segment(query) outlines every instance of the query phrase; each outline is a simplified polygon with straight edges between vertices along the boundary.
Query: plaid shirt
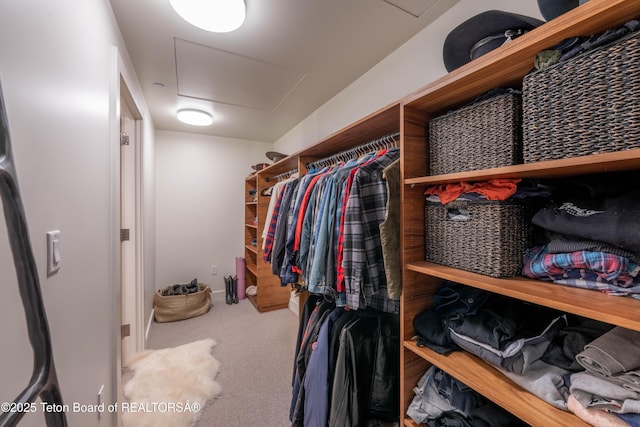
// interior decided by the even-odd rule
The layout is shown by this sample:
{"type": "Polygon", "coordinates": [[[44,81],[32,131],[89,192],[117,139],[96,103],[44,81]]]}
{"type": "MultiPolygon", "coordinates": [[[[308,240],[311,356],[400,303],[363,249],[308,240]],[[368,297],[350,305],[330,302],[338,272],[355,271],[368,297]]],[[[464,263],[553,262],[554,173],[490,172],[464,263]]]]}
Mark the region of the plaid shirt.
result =
{"type": "Polygon", "coordinates": [[[345,212],[344,233],[343,265],[345,273],[345,285],[347,293],[347,304],[354,309],[369,307],[392,313],[399,313],[399,302],[389,299],[387,290],[379,226],[386,219],[386,208],[387,194],[386,185],[382,177],[382,170],[399,158],[399,149],[393,148],[358,169],[354,177],[345,212]]]}
{"type": "Polygon", "coordinates": [[[524,257],[523,274],[528,277],[537,278],[562,276],[573,270],[586,270],[595,274],[600,281],[622,286],[628,285],[638,276],[639,266],[631,262],[626,258],[603,252],[580,251],[565,253],[551,254],[546,251],[546,246],[529,249],[524,257]]]}
{"type": "Polygon", "coordinates": [[[337,223],[338,225],[338,233],[336,254],[337,264],[337,271],[336,288],[338,292],[345,292],[345,273],[343,261],[344,255],[344,229],[346,209],[354,176],[358,169],[353,169],[348,175],[337,209],[337,215],[339,215],[337,223]]]}
{"type": "Polygon", "coordinates": [[[294,242],[294,255],[297,261],[297,264],[292,266],[292,270],[297,273],[302,273],[302,261],[300,258],[300,245],[302,241],[303,225],[310,198],[313,192],[313,189],[316,183],[325,172],[323,172],[318,175],[313,176],[306,189],[302,197],[297,218],[295,218],[296,224],[294,242]]]}
{"type": "MultiPolygon", "coordinates": [[[[612,296],[628,296],[640,300],[640,282],[637,282],[631,286],[623,287],[601,282],[596,279],[591,281],[587,278],[557,278],[552,281],[557,284],[580,288],[600,291],[612,296]]],[[[586,273],[583,269],[580,274],[586,273]]],[[[588,277],[588,273],[584,276],[588,277]]]]}
{"type": "Polygon", "coordinates": [[[600,291],[612,296],[629,296],[640,300],[640,279],[638,275],[640,267],[626,258],[609,253],[601,252],[579,251],[567,253],[551,254],[546,251],[546,246],[529,249],[524,257],[523,275],[541,280],[550,281],[562,285],[600,291]]]}
{"type": "Polygon", "coordinates": [[[283,197],[284,191],[280,191],[277,197],[272,216],[270,220],[269,225],[265,239],[263,243],[264,250],[263,251],[263,259],[265,262],[269,262],[271,258],[271,252],[273,247],[274,239],[276,228],[278,221],[278,217],[281,203],[283,197]]]}

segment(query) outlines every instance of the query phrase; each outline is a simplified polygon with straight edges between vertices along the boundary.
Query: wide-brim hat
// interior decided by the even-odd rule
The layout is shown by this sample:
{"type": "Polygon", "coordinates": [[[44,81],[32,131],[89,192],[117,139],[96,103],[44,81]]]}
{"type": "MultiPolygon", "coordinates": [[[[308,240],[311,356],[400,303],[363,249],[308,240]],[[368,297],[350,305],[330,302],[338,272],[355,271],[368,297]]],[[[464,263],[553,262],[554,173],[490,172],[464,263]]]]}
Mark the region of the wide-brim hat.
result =
{"type": "Polygon", "coordinates": [[[545,20],[549,21],[586,2],[586,0],[537,0],[538,6],[541,13],[545,20]]]}
{"type": "Polygon", "coordinates": [[[472,17],[455,28],[447,35],[443,47],[443,59],[447,71],[451,71],[492,50],[502,45],[507,41],[514,38],[543,24],[545,22],[535,18],[513,13],[496,10],[489,10],[472,17]]]}
{"type": "Polygon", "coordinates": [[[270,151],[266,153],[266,157],[273,161],[274,162],[276,162],[286,157],[287,157],[287,155],[273,151],[270,151]]]}

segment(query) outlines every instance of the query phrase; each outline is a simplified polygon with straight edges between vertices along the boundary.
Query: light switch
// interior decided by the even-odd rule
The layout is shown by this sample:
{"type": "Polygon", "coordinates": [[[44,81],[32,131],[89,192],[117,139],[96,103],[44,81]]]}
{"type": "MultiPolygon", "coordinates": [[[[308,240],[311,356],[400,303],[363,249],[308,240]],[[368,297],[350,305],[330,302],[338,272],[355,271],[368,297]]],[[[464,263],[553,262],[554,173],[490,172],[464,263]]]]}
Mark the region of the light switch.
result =
{"type": "Polygon", "coordinates": [[[47,274],[51,275],[57,272],[60,268],[61,261],[60,238],[61,234],[59,230],[47,232],[47,274]]]}

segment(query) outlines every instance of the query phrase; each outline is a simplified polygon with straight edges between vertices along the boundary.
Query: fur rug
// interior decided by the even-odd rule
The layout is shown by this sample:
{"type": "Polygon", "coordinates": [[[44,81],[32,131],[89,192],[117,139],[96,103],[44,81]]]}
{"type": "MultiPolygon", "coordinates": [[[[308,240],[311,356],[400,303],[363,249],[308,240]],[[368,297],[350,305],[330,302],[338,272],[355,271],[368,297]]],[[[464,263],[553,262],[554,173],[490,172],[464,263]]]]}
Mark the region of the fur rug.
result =
{"type": "Polygon", "coordinates": [[[133,375],[125,384],[123,390],[126,401],[121,403],[120,411],[122,415],[123,427],[193,427],[198,420],[208,400],[220,395],[221,387],[215,380],[220,364],[211,354],[211,350],[217,343],[212,339],[205,339],[173,348],[145,351],[134,356],[127,366],[133,375]]]}

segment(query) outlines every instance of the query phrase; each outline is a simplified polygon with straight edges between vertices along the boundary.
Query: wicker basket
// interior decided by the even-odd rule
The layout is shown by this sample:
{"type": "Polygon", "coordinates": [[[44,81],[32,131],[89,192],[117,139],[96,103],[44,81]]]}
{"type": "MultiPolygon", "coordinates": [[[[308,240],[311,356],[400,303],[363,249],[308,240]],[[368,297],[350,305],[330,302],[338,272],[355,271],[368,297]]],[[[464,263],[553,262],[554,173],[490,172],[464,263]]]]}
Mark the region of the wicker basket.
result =
{"type": "Polygon", "coordinates": [[[522,163],[521,100],[520,95],[510,94],[503,94],[432,119],[429,124],[429,173],[435,175],[505,166],[522,163]]]}
{"type": "Polygon", "coordinates": [[[154,296],[154,320],[159,323],[182,320],[202,315],[209,311],[211,303],[210,295],[211,291],[207,284],[202,283],[198,283],[198,291],[192,294],[163,296],[163,289],[157,290],[154,296]]]}
{"type": "Polygon", "coordinates": [[[444,205],[427,201],[425,205],[426,260],[451,267],[495,277],[507,277],[520,275],[522,267],[522,256],[531,243],[531,209],[527,206],[508,201],[477,202],[455,201],[444,205]],[[452,220],[449,216],[453,209],[468,211],[467,220],[452,220]]]}
{"type": "Polygon", "coordinates": [[[584,53],[569,60],[525,76],[523,83],[523,154],[525,163],[610,152],[640,147],[640,32],[635,32],[611,44],[584,53]]]}

